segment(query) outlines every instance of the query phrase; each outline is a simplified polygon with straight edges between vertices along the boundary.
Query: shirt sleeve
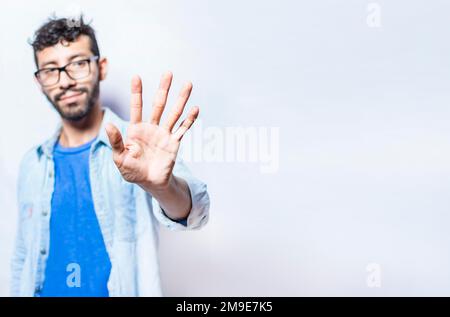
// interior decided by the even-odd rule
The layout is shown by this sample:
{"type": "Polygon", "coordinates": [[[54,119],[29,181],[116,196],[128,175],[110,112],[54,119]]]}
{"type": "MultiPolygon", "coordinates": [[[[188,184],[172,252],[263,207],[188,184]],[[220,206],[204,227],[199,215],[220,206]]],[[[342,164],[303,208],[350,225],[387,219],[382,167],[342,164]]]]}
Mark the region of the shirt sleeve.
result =
{"type": "Polygon", "coordinates": [[[27,165],[30,156],[35,152],[35,148],[33,148],[22,158],[19,169],[19,174],[17,184],[17,195],[18,217],[16,235],[13,252],[10,265],[11,265],[11,269],[10,292],[11,296],[16,297],[21,295],[20,288],[21,290],[21,277],[24,265],[27,250],[24,238],[23,220],[27,216],[23,214],[26,210],[23,203],[23,189],[26,183],[26,176],[29,169],[27,165]]]}
{"type": "Polygon", "coordinates": [[[207,191],[207,185],[198,179],[194,177],[185,164],[181,159],[177,158],[173,172],[174,175],[183,179],[187,182],[192,200],[192,207],[187,218],[176,221],[170,218],[165,214],[158,201],[152,197],[152,207],[154,215],[159,222],[170,230],[190,230],[199,229],[207,223],[209,218],[209,212],[210,202],[209,195],[207,191]]]}

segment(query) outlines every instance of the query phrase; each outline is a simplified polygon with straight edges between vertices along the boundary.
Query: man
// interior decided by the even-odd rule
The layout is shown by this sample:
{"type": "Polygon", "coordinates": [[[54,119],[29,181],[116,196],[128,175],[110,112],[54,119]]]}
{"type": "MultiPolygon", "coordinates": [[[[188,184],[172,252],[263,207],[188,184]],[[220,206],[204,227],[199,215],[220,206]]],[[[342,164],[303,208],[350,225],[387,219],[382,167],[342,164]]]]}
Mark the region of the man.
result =
{"type": "Polygon", "coordinates": [[[110,110],[101,106],[99,98],[99,82],[106,79],[108,60],[100,55],[94,31],[82,18],[77,22],[65,19],[52,19],[37,30],[32,44],[37,69],[35,77],[44,94],[61,117],[61,124],[50,139],[26,153],[21,163],[18,185],[19,226],[12,264],[12,296],[161,296],[157,252],[157,228],[158,222],[171,229],[198,229],[208,221],[209,198],[205,184],[193,177],[177,156],[181,139],[197,118],[199,111],[197,107],[191,109],[182,123],[176,124],[182,114],[193,86],[189,82],[184,86],[165,123],[161,121],[172,79],[172,73],[163,74],[154,102],[150,118],[142,118],[142,82],[136,75],[131,82],[130,123],[122,121],[110,110]]]}

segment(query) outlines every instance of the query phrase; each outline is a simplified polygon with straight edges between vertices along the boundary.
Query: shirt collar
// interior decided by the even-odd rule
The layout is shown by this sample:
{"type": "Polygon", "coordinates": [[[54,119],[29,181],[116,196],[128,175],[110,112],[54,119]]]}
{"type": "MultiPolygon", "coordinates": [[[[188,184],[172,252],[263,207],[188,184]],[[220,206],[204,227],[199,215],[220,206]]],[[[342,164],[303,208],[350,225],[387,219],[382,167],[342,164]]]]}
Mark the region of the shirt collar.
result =
{"type": "MultiPolygon", "coordinates": [[[[110,148],[111,147],[105,128],[107,123],[112,123],[120,129],[120,125],[122,120],[112,111],[108,108],[102,107],[104,114],[98,137],[91,146],[95,150],[99,144],[103,144],[110,148]]],[[[57,128],[52,136],[43,143],[37,147],[37,151],[39,158],[43,153],[48,157],[52,157],[53,150],[61,132],[62,124],[63,123],[59,122],[57,128]]]]}

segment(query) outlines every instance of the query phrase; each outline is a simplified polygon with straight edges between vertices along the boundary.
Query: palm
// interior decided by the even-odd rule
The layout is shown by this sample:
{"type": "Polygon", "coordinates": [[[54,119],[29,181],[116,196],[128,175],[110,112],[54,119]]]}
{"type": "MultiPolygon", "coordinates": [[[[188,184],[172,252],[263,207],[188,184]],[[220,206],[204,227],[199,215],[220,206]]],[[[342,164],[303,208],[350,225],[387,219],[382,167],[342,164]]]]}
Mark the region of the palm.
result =
{"type": "Polygon", "coordinates": [[[156,186],[166,184],[173,168],[179,146],[179,141],[172,138],[170,133],[158,126],[147,123],[138,123],[129,125],[127,132],[127,138],[124,143],[125,150],[119,160],[118,167],[125,180],[135,183],[140,183],[147,179],[152,179],[156,186]]]}
{"type": "Polygon", "coordinates": [[[149,122],[142,122],[142,85],[139,78],[134,78],[132,82],[132,93],[130,123],[127,130],[127,136],[124,143],[118,130],[112,124],[106,129],[113,149],[113,158],[120,172],[126,181],[138,184],[148,184],[156,189],[161,189],[168,185],[175,162],[181,139],[184,134],[190,127],[198,115],[198,107],[193,108],[178,129],[172,132],[173,127],[181,115],[191,92],[192,87],[190,83],[186,84],[179,96],[177,103],[165,124],[160,125],[159,121],[164,110],[172,78],[170,73],[163,76],[159,89],[154,101],[152,114],[149,122]]]}

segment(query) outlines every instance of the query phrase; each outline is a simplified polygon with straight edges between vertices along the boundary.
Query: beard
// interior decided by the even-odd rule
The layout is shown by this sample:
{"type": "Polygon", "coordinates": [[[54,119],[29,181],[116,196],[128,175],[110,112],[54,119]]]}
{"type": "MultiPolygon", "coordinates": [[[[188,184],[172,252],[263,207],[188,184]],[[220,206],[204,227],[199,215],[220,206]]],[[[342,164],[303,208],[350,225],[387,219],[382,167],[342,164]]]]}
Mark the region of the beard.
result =
{"type": "Polygon", "coordinates": [[[98,80],[94,86],[92,91],[86,88],[70,88],[56,95],[53,99],[45,93],[45,95],[48,100],[63,119],[75,122],[87,117],[94,107],[99,97],[99,82],[98,80]],[[85,102],[79,102],[68,104],[64,106],[59,105],[60,98],[68,92],[82,93],[86,94],[86,98],[85,102]]]}

